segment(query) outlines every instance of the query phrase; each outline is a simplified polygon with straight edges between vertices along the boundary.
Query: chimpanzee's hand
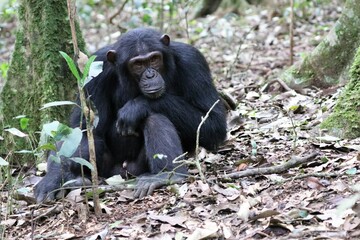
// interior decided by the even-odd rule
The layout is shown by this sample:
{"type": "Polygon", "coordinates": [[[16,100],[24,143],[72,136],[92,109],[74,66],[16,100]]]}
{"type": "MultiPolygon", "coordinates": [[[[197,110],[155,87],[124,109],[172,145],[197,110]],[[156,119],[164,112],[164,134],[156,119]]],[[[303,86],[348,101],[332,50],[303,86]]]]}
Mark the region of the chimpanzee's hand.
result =
{"type": "Polygon", "coordinates": [[[137,133],[136,131],[139,126],[140,122],[146,118],[149,114],[150,110],[150,108],[146,99],[142,96],[141,96],[129,101],[118,111],[116,127],[119,134],[123,136],[135,135],[136,137],[137,133]]]}
{"type": "Polygon", "coordinates": [[[145,174],[137,178],[137,183],[135,187],[134,197],[137,198],[141,198],[152,194],[154,190],[166,185],[177,183],[183,180],[185,176],[177,174],[178,173],[162,172],[164,173],[159,173],[155,175],[151,174],[145,174]]]}

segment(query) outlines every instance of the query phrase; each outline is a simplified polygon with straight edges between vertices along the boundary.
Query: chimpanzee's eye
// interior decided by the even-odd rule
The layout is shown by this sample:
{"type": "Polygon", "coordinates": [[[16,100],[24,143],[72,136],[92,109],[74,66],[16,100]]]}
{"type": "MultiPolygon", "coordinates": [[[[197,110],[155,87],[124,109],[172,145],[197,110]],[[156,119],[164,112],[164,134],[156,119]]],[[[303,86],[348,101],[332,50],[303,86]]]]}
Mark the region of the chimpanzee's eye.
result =
{"type": "Polygon", "coordinates": [[[133,69],[136,71],[141,71],[143,68],[143,63],[139,61],[137,61],[133,63],[133,69]]]}
{"type": "Polygon", "coordinates": [[[159,60],[159,57],[157,56],[153,56],[152,58],[151,56],[150,63],[151,65],[155,65],[158,64],[159,60]]]}

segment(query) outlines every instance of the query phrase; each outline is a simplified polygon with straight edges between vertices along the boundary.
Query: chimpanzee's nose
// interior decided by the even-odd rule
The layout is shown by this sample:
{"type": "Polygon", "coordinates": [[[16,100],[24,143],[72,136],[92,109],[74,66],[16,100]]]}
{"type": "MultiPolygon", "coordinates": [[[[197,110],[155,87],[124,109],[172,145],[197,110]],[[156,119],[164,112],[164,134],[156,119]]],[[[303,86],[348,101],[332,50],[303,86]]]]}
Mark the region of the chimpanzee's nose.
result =
{"type": "Polygon", "coordinates": [[[150,79],[154,78],[155,74],[156,74],[154,69],[148,69],[146,72],[146,78],[150,79]]]}

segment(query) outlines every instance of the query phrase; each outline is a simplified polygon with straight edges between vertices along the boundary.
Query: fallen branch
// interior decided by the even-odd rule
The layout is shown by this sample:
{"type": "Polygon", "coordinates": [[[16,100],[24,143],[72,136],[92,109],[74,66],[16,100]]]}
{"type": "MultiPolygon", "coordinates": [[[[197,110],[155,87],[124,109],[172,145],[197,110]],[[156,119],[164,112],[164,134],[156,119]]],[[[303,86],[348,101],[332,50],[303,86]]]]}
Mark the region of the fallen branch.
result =
{"type": "Polygon", "coordinates": [[[280,84],[281,86],[285,91],[286,93],[286,91],[290,91],[294,90],[290,88],[285,82],[280,79],[275,79],[271,81],[265,86],[265,89],[264,87],[263,92],[267,92],[272,84],[276,83],[276,82],[280,84]]]}
{"type": "Polygon", "coordinates": [[[318,152],[314,152],[304,157],[298,157],[294,156],[287,162],[282,165],[267,167],[249,169],[224,175],[223,179],[229,179],[227,178],[235,179],[252,176],[263,175],[276,174],[284,172],[291,168],[293,168],[302,164],[312,161],[318,154],[318,152]]]}
{"type": "Polygon", "coordinates": [[[335,172],[333,173],[310,173],[299,175],[292,177],[287,178],[282,181],[282,182],[286,182],[295,180],[300,179],[311,177],[326,178],[339,177],[347,174],[344,171],[343,173],[335,172]]]}
{"type": "Polygon", "coordinates": [[[9,215],[9,218],[12,219],[18,219],[16,220],[23,219],[32,219],[32,221],[34,221],[44,217],[49,217],[53,215],[55,215],[63,211],[64,207],[64,205],[62,204],[55,204],[55,205],[51,207],[44,210],[45,209],[32,209],[31,211],[27,211],[22,213],[9,215]]]}

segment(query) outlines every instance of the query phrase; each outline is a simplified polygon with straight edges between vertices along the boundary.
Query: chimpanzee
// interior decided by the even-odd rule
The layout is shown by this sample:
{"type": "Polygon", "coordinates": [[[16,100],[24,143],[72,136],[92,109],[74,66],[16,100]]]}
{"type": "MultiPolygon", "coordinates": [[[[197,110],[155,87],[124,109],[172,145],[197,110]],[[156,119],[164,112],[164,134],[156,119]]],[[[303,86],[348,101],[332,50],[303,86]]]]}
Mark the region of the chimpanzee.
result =
{"type": "MultiPolygon", "coordinates": [[[[195,147],[197,128],[202,118],[210,108],[220,97],[213,84],[210,71],[206,60],[198,50],[190,45],[170,40],[169,35],[163,35],[155,30],[147,28],[139,28],[130,31],[120,37],[118,41],[111,45],[105,47],[96,52],[96,61],[104,61],[103,71],[85,86],[86,93],[97,109],[99,121],[94,130],[97,164],[99,175],[103,177],[109,177],[115,174],[120,174],[124,177],[133,176],[138,177],[135,189],[134,197],[142,197],[152,193],[154,189],[165,185],[169,180],[176,181],[187,175],[187,168],[183,165],[172,161],[184,152],[192,152],[195,147]]],[[[37,202],[55,198],[57,189],[64,183],[70,180],[75,180],[75,185],[82,185],[80,165],[68,159],[63,159],[61,164],[55,162],[48,159],[48,174],[35,186],[35,194],[37,202]]],[[[226,137],[226,115],[224,105],[220,102],[213,109],[201,129],[200,136],[200,145],[210,150],[216,149],[226,137]]],[[[75,108],[71,116],[71,124],[73,128],[86,125],[79,108],[75,108]]],[[[87,137],[85,132],[79,148],[74,155],[89,159],[87,137]]]]}

